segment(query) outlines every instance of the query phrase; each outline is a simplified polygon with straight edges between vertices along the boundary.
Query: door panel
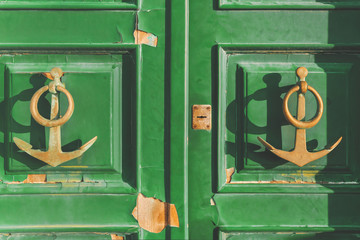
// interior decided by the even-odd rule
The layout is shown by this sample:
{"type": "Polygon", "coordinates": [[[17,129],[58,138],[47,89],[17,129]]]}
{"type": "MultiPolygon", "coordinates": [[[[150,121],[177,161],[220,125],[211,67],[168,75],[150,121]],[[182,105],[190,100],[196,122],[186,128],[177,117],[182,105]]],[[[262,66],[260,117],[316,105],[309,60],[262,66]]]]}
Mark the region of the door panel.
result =
{"type": "MultiPolygon", "coordinates": [[[[28,2],[13,0],[0,5],[0,61],[1,157],[0,209],[4,217],[0,222],[0,232],[11,232],[15,238],[31,239],[36,234],[37,239],[47,239],[52,231],[61,240],[74,236],[78,239],[105,239],[115,233],[128,239],[357,239],[360,229],[358,198],[359,192],[358,133],[357,119],[359,52],[360,33],[355,23],[359,22],[359,3],[354,1],[259,1],[204,0],[192,1],[135,0],[111,1],[36,1],[28,2]],[[98,140],[82,157],[52,168],[18,150],[11,139],[16,136],[41,149],[47,149],[49,137],[48,129],[38,125],[31,117],[29,109],[30,98],[36,89],[50,82],[42,74],[53,67],[60,67],[66,72],[62,79],[73,96],[76,106],[73,116],[62,128],[63,150],[72,151],[93,137],[98,135],[98,140]],[[329,155],[302,167],[284,161],[265,150],[255,137],[261,136],[277,148],[288,150],[293,149],[294,129],[282,116],[281,105],[284,94],[298,81],[294,71],[302,65],[309,69],[308,83],[319,92],[325,104],[323,117],[317,126],[307,131],[307,148],[318,151],[342,136],[343,142],[329,155]],[[131,215],[139,193],[176,205],[179,216],[180,228],[167,228],[158,234],[143,230],[131,215]],[[212,104],[212,130],[206,131],[189,129],[191,122],[190,108],[195,104],[212,104]],[[141,30],[158,40],[158,45],[139,44],[135,30],[141,30]],[[43,180],[34,183],[29,180],[33,174],[47,174],[43,180]]],[[[314,96],[306,94],[306,117],[310,120],[317,110],[314,96]]],[[[39,108],[44,116],[49,116],[50,97],[42,97],[39,108]]],[[[291,113],[296,112],[296,100],[294,96],[289,100],[291,113]]],[[[67,109],[67,101],[63,96],[60,100],[62,114],[67,109]]]]}
{"type": "Polygon", "coordinates": [[[55,238],[57,239],[64,240],[74,239],[81,240],[113,240],[117,238],[120,239],[128,239],[132,240],[137,238],[134,234],[125,236],[120,234],[112,233],[113,234],[101,233],[76,233],[72,232],[66,233],[58,233],[52,232],[54,233],[43,233],[39,234],[27,233],[22,233],[6,234],[0,235],[0,239],[3,240],[10,239],[15,240],[36,240],[38,239],[51,240],[55,238]]]}
{"type": "Polygon", "coordinates": [[[280,240],[318,240],[326,240],[324,239],[335,240],[341,239],[348,240],[355,240],[359,239],[359,234],[353,233],[327,233],[315,232],[311,233],[301,232],[290,233],[284,232],[279,232],[257,233],[246,232],[240,233],[227,233],[225,232],[221,234],[220,239],[223,240],[227,239],[228,240],[241,240],[245,239],[250,240],[271,240],[275,239],[280,240]]]}
{"type": "MultiPolygon", "coordinates": [[[[85,192],[91,192],[98,182],[98,191],[102,191],[135,193],[136,179],[135,148],[133,150],[135,130],[131,123],[135,121],[135,99],[131,99],[135,94],[136,79],[135,52],[130,51],[123,54],[101,55],[93,55],[82,53],[82,55],[40,54],[25,55],[5,58],[4,74],[6,87],[3,108],[8,110],[4,117],[5,127],[4,132],[8,142],[5,145],[5,159],[6,173],[3,178],[6,182],[24,178],[28,174],[47,174],[47,182],[56,182],[67,181],[88,183],[85,192]],[[19,152],[18,148],[13,142],[13,137],[17,137],[31,144],[34,149],[48,149],[49,137],[49,132],[32,118],[30,114],[24,115],[29,112],[30,99],[36,90],[52,81],[41,75],[56,65],[66,72],[62,80],[73,96],[76,107],[71,119],[61,128],[63,135],[62,139],[63,151],[74,151],[96,135],[101,141],[96,142],[96,148],[90,148],[81,158],[53,167],[32,157],[24,152],[19,152]],[[102,188],[105,183],[111,183],[111,188],[102,188]]],[[[50,93],[39,102],[40,113],[48,119],[50,115],[50,93]]],[[[67,107],[67,98],[60,98],[61,114],[65,114],[67,107]]],[[[53,193],[55,188],[51,188],[53,193]]]]}
{"type": "Polygon", "coordinates": [[[56,0],[44,1],[38,0],[34,1],[14,0],[4,2],[1,6],[2,9],[96,9],[119,9],[117,10],[124,9],[131,9],[135,10],[138,8],[138,4],[136,0],[104,0],[100,2],[93,0],[74,0],[68,1],[56,0]]]}
{"type": "Polygon", "coordinates": [[[326,1],[315,1],[303,0],[295,2],[286,0],[276,1],[259,1],[237,0],[218,0],[217,2],[219,9],[334,9],[345,8],[343,9],[350,8],[359,8],[359,2],[351,0],[341,1],[336,0],[326,1]]]}
{"type": "MultiPolygon", "coordinates": [[[[359,51],[360,34],[353,23],[359,21],[359,15],[354,2],[350,3],[352,10],[340,10],[346,2],[298,2],[294,4],[289,2],[213,1],[190,1],[189,88],[189,106],[196,104],[212,104],[213,127],[211,131],[189,130],[189,222],[190,239],[298,239],[316,239],[321,237],[355,239],[360,229],[359,208],[357,203],[359,170],[357,142],[357,117],[360,113],[355,106],[359,100],[356,91],[358,87],[359,51]],[[324,102],[324,115],[316,126],[307,130],[307,149],[317,151],[343,137],[342,143],[328,155],[307,165],[300,167],[279,158],[265,149],[256,138],[260,136],[278,149],[291,150],[294,146],[295,129],[286,121],[282,112],[282,100],[285,94],[298,80],[295,71],[300,65],[308,68],[307,82],[319,92],[324,102]],[[304,233],[303,238],[299,237],[298,232],[304,233]]],[[[306,117],[310,120],[314,115],[318,106],[312,94],[306,93],[306,117]]],[[[294,95],[289,102],[291,112],[295,115],[297,102],[294,95]]]]}
{"type": "MultiPolygon", "coordinates": [[[[128,239],[165,239],[165,232],[154,234],[141,229],[132,214],[139,193],[165,201],[164,165],[164,63],[165,41],[159,41],[157,47],[135,44],[134,32],[138,29],[164,39],[164,20],[165,10],[163,1],[144,1],[141,7],[134,1],[72,2],[49,1],[45,6],[42,2],[28,2],[12,1],[1,9],[0,16],[4,20],[3,33],[0,37],[1,125],[1,173],[0,195],[3,217],[0,231],[15,234],[19,232],[39,232],[38,239],[46,238],[49,231],[65,239],[71,237],[62,232],[72,232],[76,240],[88,235],[79,232],[100,232],[93,239],[105,239],[115,233],[128,239]],[[92,138],[98,136],[97,142],[82,156],[53,168],[19,150],[13,143],[13,137],[18,137],[38,148],[44,150],[48,148],[49,130],[39,125],[32,119],[29,108],[30,99],[36,90],[51,82],[41,74],[49,71],[54,67],[60,67],[65,73],[62,79],[74,99],[75,109],[71,118],[61,129],[62,151],[73,151],[92,138]],[[47,175],[39,181],[28,180],[35,174],[47,175]]],[[[48,93],[39,103],[39,111],[45,118],[50,116],[50,98],[48,93]]],[[[68,105],[66,98],[60,95],[60,111],[63,115],[68,105]]]]}
{"type": "MultiPolygon", "coordinates": [[[[136,11],[85,11],[71,10],[55,11],[43,10],[39,11],[27,10],[19,10],[15,11],[9,10],[2,10],[0,16],[1,21],[0,25],[3,30],[3,35],[0,41],[3,45],[3,47],[10,46],[10,49],[32,46],[40,44],[47,44],[47,46],[54,46],[58,43],[62,43],[68,46],[76,44],[80,47],[90,43],[97,44],[109,43],[113,44],[120,43],[134,43],[133,33],[136,20],[136,11]],[[14,24],[8,24],[10,19],[13,19],[14,24]],[[94,19],[101,19],[101,21],[94,21],[94,19]]],[[[65,45],[59,46],[66,49],[65,45]]]]}
{"type": "MultiPolygon", "coordinates": [[[[357,87],[356,79],[359,74],[359,61],[357,55],[312,50],[312,52],[283,50],[289,53],[279,53],[279,50],[265,50],[257,49],[253,53],[237,52],[222,46],[219,51],[220,70],[219,89],[218,159],[219,191],[230,191],[235,188],[240,189],[238,184],[261,183],[334,183],[354,182],[358,177],[356,171],[358,166],[356,156],[350,154],[355,152],[356,145],[349,145],[348,150],[343,143],[330,154],[318,160],[301,167],[280,158],[265,149],[258,140],[259,136],[269,142],[276,148],[290,151],[294,148],[295,128],[287,122],[282,111],[283,97],[298,80],[294,72],[298,66],[306,66],[310,73],[307,79],[308,84],[317,89],[324,102],[324,119],[314,127],[306,131],[307,139],[307,150],[312,151],[319,151],[332,144],[342,135],[344,143],[355,141],[356,135],[351,133],[356,129],[355,120],[349,116],[358,113],[355,106],[359,99],[353,90],[357,87]],[[227,183],[226,172],[236,168],[236,172],[227,183]]],[[[315,98],[310,92],[306,97],[306,121],[310,120],[317,114],[317,103],[315,98]]],[[[289,103],[290,111],[296,113],[297,100],[295,94],[290,97],[289,103]]]]}
{"type": "MultiPolygon", "coordinates": [[[[1,232],[92,232],[95,228],[101,232],[115,232],[130,235],[137,232],[137,222],[131,215],[127,213],[132,211],[134,203],[136,199],[136,195],[122,194],[113,195],[95,194],[85,194],[79,193],[77,194],[40,194],[36,195],[32,194],[22,195],[16,194],[10,195],[5,195],[1,197],[1,212],[7,217],[2,219],[1,228],[1,232]]],[[[22,190],[19,186],[15,191],[22,190]]],[[[62,187],[67,187],[66,182],[62,187]]],[[[39,183],[36,187],[41,187],[39,183]]]]}
{"type": "MultiPolygon", "coordinates": [[[[359,207],[356,202],[359,198],[357,193],[334,193],[331,194],[323,193],[318,194],[315,190],[313,193],[285,193],[270,192],[256,193],[248,191],[250,193],[238,193],[216,194],[214,198],[219,214],[218,223],[220,230],[229,231],[287,231],[291,232],[302,231],[332,231],[336,230],[345,231],[357,231],[360,219],[359,216],[352,213],[359,211],[359,207]],[[242,208],[241,206],[247,206],[242,208]]],[[[281,188],[281,186],[276,187],[281,188]]]]}

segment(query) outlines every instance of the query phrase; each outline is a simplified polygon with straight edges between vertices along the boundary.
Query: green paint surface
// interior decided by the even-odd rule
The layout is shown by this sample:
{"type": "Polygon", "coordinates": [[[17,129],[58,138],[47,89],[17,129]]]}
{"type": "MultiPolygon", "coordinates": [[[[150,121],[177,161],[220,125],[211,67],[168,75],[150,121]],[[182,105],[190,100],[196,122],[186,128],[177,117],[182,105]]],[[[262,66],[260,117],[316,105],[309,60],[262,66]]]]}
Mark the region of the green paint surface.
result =
{"type": "MultiPolygon", "coordinates": [[[[359,3],[355,1],[287,1],[207,0],[187,1],[154,0],[56,1],[28,1],[12,0],[0,4],[0,81],[0,128],[0,214],[0,232],[13,234],[0,236],[5,239],[107,239],[112,232],[130,239],[356,239],[360,230],[358,141],[358,90],[360,33],[356,23],[360,21],[359,3]],[[72,151],[96,135],[99,139],[82,157],[52,168],[18,151],[11,139],[16,136],[43,150],[48,147],[48,130],[33,121],[29,111],[30,98],[36,89],[50,82],[40,74],[56,66],[65,70],[63,81],[74,97],[75,109],[73,116],[62,128],[63,151],[72,151]],[[323,118],[318,125],[307,132],[308,150],[320,150],[342,135],[343,142],[329,155],[301,168],[277,158],[262,147],[255,137],[261,136],[278,148],[289,150],[293,149],[294,129],[284,119],[281,109],[282,99],[287,90],[297,81],[295,71],[300,65],[309,68],[308,83],[320,93],[325,105],[323,118]],[[138,192],[176,205],[180,228],[167,228],[158,235],[140,229],[132,214],[138,192]],[[192,104],[212,104],[212,131],[196,131],[191,129],[191,108],[192,104]],[[157,47],[135,45],[133,33],[136,28],[158,37],[157,47]],[[8,184],[24,180],[28,174],[46,173],[48,184],[8,184]],[[225,184],[227,168],[235,168],[231,184],[225,184]]],[[[306,95],[307,120],[316,113],[315,98],[310,94],[306,95]]],[[[41,114],[49,117],[49,94],[38,103],[41,114]]],[[[67,99],[60,97],[61,113],[67,109],[67,99]]],[[[290,101],[290,111],[296,112],[296,100],[294,96],[290,101]]]]}
{"type": "MultiPolygon", "coordinates": [[[[358,94],[355,89],[359,87],[358,80],[359,48],[360,36],[355,23],[359,20],[358,3],[351,1],[263,1],[221,0],[209,1],[189,1],[189,107],[195,104],[212,104],[212,131],[201,131],[189,129],[188,134],[189,228],[189,239],[357,239],[360,226],[358,215],[359,172],[357,138],[359,130],[356,123],[359,113],[357,108],[358,94]],[[284,118],[281,107],[284,94],[298,81],[294,70],[303,65],[309,69],[307,80],[321,95],[325,105],[324,114],[318,125],[307,131],[307,146],[309,150],[317,151],[332,143],[342,136],[344,140],[332,153],[301,168],[283,160],[266,151],[256,138],[260,136],[277,148],[289,151],[294,147],[294,129],[284,118]],[[235,168],[230,184],[226,182],[226,169],[235,168]]],[[[317,106],[313,95],[306,93],[306,118],[311,119],[316,112],[317,106]]],[[[291,112],[296,113],[296,99],[294,95],[289,102],[291,112]]],[[[191,115],[187,119],[191,125],[191,115]]]]}
{"type": "MultiPolygon", "coordinates": [[[[142,9],[137,1],[56,1],[37,1],[28,2],[18,1],[7,2],[0,7],[0,18],[11,24],[2,26],[3,33],[0,37],[0,103],[1,113],[0,146],[1,178],[0,189],[1,213],[3,220],[0,224],[1,239],[111,239],[111,232],[129,239],[165,239],[167,229],[159,234],[152,234],[141,229],[132,214],[138,193],[166,201],[165,190],[164,150],[165,146],[164,133],[164,84],[165,35],[164,22],[165,10],[163,1],[144,4],[142,9]],[[60,67],[65,73],[62,79],[75,102],[75,109],[71,118],[61,129],[62,151],[73,151],[95,136],[99,139],[83,156],[52,168],[20,151],[14,144],[12,138],[16,136],[32,144],[34,148],[44,150],[48,149],[49,131],[35,122],[31,117],[29,109],[30,100],[35,91],[49,82],[41,73],[50,71],[54,67],[60,67]],[[136,28],[150,32],[162,39],[156,47],[135,45],[133,33],[136,28]],[[22,184],[29,174],[47,174],[47,183],[22,184]],[[147,10],[162,8],[151,13],[147,10]]],[[[48,119],[50,111],[50,94],[44,94],[38,105],[40,113],[48,119]]],[[[67,98],[60,94],[60,113],[64,114],[68,105],[67,98]]]]}

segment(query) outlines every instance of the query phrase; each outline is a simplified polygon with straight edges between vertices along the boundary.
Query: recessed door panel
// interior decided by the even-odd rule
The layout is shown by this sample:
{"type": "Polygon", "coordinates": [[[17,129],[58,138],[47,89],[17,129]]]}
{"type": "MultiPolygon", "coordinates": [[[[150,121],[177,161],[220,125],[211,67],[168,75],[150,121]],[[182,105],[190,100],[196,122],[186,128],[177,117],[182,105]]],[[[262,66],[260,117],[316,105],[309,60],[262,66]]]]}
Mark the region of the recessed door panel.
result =
{"type": "MultiPolygon", "coordinates": [[[[2,106],[7,114],[3,116],[4,122],[4,134],[8,142],[4,144],[5,173],[3,177],[4,181],[12,181],[25,178],[29,174],[47,174],[47,182],[64,182],[71,181],[81,183],[98,183],[100,191],[115,191],[126,192],[136,191],[136,167],[134,157],[135,148],[133,148],[135,131],[133,123],[136,119],[135,102],[136,69],[135,58],[131,51],[123,54],[102,55],[89,53],[78,55],[51,54],[47,55],[40,54],[32,56],[27,55],[10,58],[15,61],[7,63],[8,59],[4,59],[4,92],[2,106]],[[34,149],[45,151],[49,148],[49,128],[39,125],[32,117],[30,111],[30,100],[35,92],[52,81],[44,75],[55,66],[60,68],[65,72],[62,81],[74,98],[75,108],[72,118],[61,127],[62,151],[69,152],[77,150],[86,142],[96,136],[102,140],[96,142],[91,148],[80,157],[53,167],[35,158],[20,150],[13,142],[14,137],[19,138],[32,145],[34,149]],[[114,183],[112,190],[103,188],[103,184],[109,182],[114,183]],[[28,60],[33,57],[34,63],[29,63],[28,60]]],[[[39,113],[46,118],[50,118],[51,94],[47,93],[40,98],[38,105],[39,113]]],[[[60,94],[60,115],[64,115],[68,107],[68,101],[65,96],[60,94]]],[[[97,184],[93,184],[94,192],[97,184]]]]}
{"type": "MultiPolygon", "coordinates": [[[[354,137],[351,133],[355,128],[350,124],[356,120],[350,118],[356,113],[357,94],[353,94],[352,89],[356,88],[357,67],[359,63],[356,55],[335,54],[330,57],[325,54],[312,55],[305,52],[272,53],[270,50],[267,54],[261,53],[235,53],[230,52],[225,56],[221,55],[219,59],[227,63],[220,69],[219,90],[219,130],[218,135],[219,153],[218,157],[221,179],[218,186],[222,186],[226,180],[226,169],[235,169],[235,173],[231,179],[230,184],[251,183],[322,183],[351,182],[356,181],[356,159],[351,153],[355,147],[351,142],[354,137]],[[307,78],[307,83],[318,91],[324,102],[324,114],[320,122],[314,127],[306,130],[307,151],[319,151],[332,144],[340,137],[344,139],[340,146],[330,154],[304,166],[300,167],[276,156],[264,148],[256,137],[261,137],[270,143],[276,148],[288,151],[294,150],[295,136],[295,128],[285,119],[282,108],[284,96],[298,81],[295,71],[300,66],[306,66],[310,73],[307,78]]],[[[314,96],[309,92],[305,94],[306,108],[305,120],[310,121],[316,114],[318,105],[314,96]]],[[[294,94],[289,100],[290,113],[296,114],[297,99],[294,94]]]]}

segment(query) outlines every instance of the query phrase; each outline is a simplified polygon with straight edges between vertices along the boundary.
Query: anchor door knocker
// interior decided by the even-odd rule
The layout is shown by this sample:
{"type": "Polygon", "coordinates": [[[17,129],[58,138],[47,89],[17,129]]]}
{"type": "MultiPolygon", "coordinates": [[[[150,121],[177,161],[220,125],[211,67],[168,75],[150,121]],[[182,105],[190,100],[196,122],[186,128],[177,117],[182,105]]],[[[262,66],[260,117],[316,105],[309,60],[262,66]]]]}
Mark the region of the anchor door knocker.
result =
{"type": "Polygon", "coordinates": [[[49,146],[46,152],[39,150],[32,149],[32,145],[18,138],[14,137],[13,139],[18,148],[24,151],[33,157],[38,159],[54,167],[55,167],[65,162],[80,156],[91,147],[98,137],[95,137],[79,148],[79,149],[72,152],[62,152],[61,145],[61,135],[60,126],[66,123],[71,117],[74,110],[74,102],[71,94],[65,89],[65,85],[59,80],[63,74],[61,68],[53,68],[50,73],[54,80],[50,84],[39,89],[33,96],[30,103],[30,111],[33,118],[41,125],[46,127],[50,127],[49,142],[49,146]],[[42,94],[48,90],[51,94],[51,110],[50,119],[47,119],[41,116],[38,111],[38,101],[42,94]],[[58,94],[57,90],[65,94],[68,100],[68,108],[64,116],[58,118],[59,110],[58,94]]]}
{"type": "Polygon", "coordinates": [[[339,138],[333,145],[326,149],[316,152],[308,152],[306,146],[306,129],[313,127],[319,122],[323,113],[323,102],[321,97],[317,91],[306,83],[305,78],[308,74],[308,70],[304,67],[298,68],[296,73],[300,79],[299,85],[292,87],[286,95],[283,101],[283,112],[285,117],[289,122],[291,124],[296,127],[295,149],[289,152],[277,149],[267,142],[260,137],[258,139],[266,148],[276,155],[301,167],[309,163],[326,155],[332,151],[341,141],[342,137],[339,138]],[[308,90],[313,93],[317,100],[318,104],[317,114],[312,120],[308,121],[301,121],[305,116],[305,94],[308,90]],[[288,108],[288,102],[290,95],[298,91],[298,99],[297,120],[292,116],[288,108]]]}

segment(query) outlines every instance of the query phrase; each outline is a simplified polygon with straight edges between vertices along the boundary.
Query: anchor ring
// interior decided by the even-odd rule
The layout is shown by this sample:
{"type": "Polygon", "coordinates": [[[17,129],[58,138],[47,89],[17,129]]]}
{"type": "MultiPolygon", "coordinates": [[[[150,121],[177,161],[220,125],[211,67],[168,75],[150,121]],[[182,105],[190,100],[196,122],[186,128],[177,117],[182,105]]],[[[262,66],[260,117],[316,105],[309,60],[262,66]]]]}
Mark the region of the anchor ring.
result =
{"type": "Polygon", "coordinates": [[[38,103],[39,99],[43,93],[49,90],[49,86],[46,85],[38,90],[33,96],[30,103],[30,111],[32,116],[35,120],[37,122],[41,125],[47,127],[55,127],[60,126],[66,123],[71,117],[73,113],[74,109],[74,101],[70,92],[65,89],[64,87],[58,86],[55,88],[59,91],[62,92],[67,96],[68,102],[68,108],[64,116],[59,119],[55,120],[50,120],[45,118],[41,116],[38,110],[38,103]]]}
{"type": "Polygon", "coordinates": [[[290,96],[295,92],[300,90],[300,86],[297,85],[292,88],[289,91],[284,98],[283,103],[283,112],[286,119],[294,126],[298,128],[304,129],[314,127],[320,120],[322,116],[323,112],[323,102],[321,97],[317,91],[315,89],[308,85],[307,88],[309,91],[313,93],[317,100],[318,104],[318,108],[316,117],[309,121],[300,121],[294,118],[291,114],[288,108],[288,101],[290,96]]]}

